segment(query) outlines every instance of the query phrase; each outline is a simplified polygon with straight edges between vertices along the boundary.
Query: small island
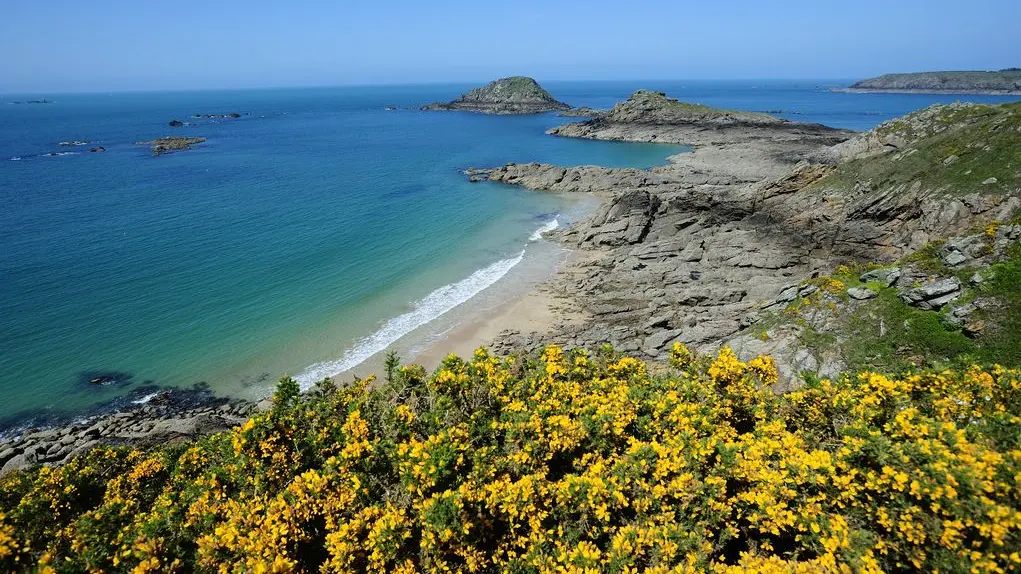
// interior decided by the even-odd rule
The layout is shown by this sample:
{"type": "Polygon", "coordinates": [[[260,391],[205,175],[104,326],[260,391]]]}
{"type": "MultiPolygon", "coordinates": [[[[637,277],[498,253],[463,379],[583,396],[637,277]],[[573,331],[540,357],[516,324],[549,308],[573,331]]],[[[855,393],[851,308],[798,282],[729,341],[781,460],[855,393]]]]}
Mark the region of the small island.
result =
{"type": "Polygon", "coordinates": [[[572,107],[555,99],[531,77],[515,76],[496,80],[482,87],[476,88],[466,93],[459,99],[446,103],[435,103],[424,106],[422,110],[446,110],[469,111],[488,114],[509,115],[543,113],[553,111],[568,111],[572,107]]]}
{"type": "Polygon", "coordinates": [[[1010,68],[997,71],[946,71],[911,73],[892,73],[854,83],[849,87],[837,91],[856,93],[935,93],[997,95],[1021,95],[1021,68],[1010,68]]]}
{"type": "Polygon", "coordinates": [[[170,136],[148,141],[144,141],[136,142],[136,145],[144,145],[149,146],[153,155],[159,155],[191,149],[192,145],[202,143],[206,141],[206,137],[185,137],[170,136]]]}

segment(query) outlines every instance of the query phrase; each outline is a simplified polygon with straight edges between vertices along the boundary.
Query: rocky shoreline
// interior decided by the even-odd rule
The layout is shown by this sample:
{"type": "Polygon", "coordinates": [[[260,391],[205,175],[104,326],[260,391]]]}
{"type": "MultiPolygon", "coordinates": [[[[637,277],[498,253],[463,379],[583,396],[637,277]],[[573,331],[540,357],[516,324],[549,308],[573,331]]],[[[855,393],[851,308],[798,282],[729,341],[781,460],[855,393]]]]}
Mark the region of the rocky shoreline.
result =
{"type": "Polygon", "coordinates": [[[197,406],[192,402],[182,402],[174,398],[174,391],[165,390],[156,393],[148,402],[132,408],[90,417],[84,417],[69,424],[41,428],[31,427],[8,435],[0,440],[0,474],[23,468],[35,464],[59,465],[100,445],[141,447],[179,442],[226,430],[242,423],[265,404],[210,397],[197,406]]]}

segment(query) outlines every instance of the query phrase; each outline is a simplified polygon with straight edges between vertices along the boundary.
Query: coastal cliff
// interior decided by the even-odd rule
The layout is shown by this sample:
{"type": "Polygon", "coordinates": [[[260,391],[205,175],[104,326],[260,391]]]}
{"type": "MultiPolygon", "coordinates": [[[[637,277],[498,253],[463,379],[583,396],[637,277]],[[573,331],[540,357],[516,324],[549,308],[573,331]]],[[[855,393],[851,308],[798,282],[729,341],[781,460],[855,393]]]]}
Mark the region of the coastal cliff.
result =
{"type": "Polygon", "coordinates": [[[469,91],[456,100],[446,103],[435,103],[424,106],[422,110],[444,110],[467,111],[489,114],[510,115],[543,113],[553,111],[570,111],[571,106],[556,100],[531,77],[515,76],[496,80],[486,85],[469,91]]]}
{"type": "Polygon", "coordinates": [[[951,71],[886,74],[878,77],[856,82],[845,91],[853,92],[883,92],[986,94],[1021,95],[1021,69],[1012,68],[998,71],[951,71]]]}

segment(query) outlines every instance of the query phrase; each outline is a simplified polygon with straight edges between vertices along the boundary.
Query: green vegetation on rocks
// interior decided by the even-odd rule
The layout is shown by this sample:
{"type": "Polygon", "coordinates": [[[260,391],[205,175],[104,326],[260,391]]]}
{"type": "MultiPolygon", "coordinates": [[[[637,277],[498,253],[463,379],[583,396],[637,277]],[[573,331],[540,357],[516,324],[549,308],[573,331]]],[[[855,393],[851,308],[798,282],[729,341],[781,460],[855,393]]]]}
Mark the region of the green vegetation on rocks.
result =
{"type": "Polygon", "coordinates": [[[973,193],[1017,192],[1021,185],[1021,101],[998,105],[986,105],[962,103],[934,106],[882,124],[838,147],[845,151],[849,161],[842,162],[833,173],[813,184],[812,188],[843,189],[850,190],[858,184],[867,184],[872,190],[915,184],[924,190],[938,191],[950,195],[973,193]],[[876,154],[885,154],[881,160],[876,159],[876,154]]]}

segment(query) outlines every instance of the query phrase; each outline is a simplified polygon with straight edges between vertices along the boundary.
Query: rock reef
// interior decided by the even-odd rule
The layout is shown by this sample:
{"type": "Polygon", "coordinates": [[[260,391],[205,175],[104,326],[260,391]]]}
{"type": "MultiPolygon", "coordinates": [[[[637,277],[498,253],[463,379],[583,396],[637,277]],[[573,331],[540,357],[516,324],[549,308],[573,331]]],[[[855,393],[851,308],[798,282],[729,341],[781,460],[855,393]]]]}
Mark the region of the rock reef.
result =
{"type": "Polygon", "coordinates": [[[422,110],[452,110],[504,115],[545,113],[551,111],[567,111],[572,107],[556,100],[531,77],[515,76],[496,80],[482,87],[476,88],[466,93],[456,100],[446,103],[435,103],[424,106],[422,110]]]}
{"type": "Polygon", "coordinates": [[[205,142],[207,138],[201,137],[186,137],[168,136],[153,140],[136,142],[136,145],[140,145],[149,146],[153,156],[181,151],[188,150],[194,145],[205,142]]]}

